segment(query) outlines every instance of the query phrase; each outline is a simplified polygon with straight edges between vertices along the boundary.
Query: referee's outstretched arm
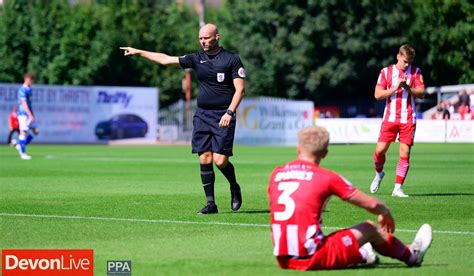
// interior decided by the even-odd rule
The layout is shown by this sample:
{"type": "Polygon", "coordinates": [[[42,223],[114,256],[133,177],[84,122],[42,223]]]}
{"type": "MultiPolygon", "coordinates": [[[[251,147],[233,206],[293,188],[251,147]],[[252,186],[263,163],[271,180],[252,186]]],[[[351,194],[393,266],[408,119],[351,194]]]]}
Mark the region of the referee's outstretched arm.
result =
{"type": "Polygon", "coordinates": [[[132,55],[139,55],[145,58],[163,65],[179,65],[179,58],[176,56],[170,56],[166,54],[142,50],[130,47],[120,47],[120,49],[124,50],[124,54],[125,56],[132,55]]]}

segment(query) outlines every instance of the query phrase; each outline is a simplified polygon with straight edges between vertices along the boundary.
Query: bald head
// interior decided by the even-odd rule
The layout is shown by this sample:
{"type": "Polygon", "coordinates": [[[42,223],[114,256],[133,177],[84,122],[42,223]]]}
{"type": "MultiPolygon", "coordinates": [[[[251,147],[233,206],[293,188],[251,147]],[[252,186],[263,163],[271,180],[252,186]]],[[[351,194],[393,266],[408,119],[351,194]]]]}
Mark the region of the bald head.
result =
{"type": "Polygon", "coordinates": [[[207,24],[200,28],[199,33],[199,41],[202,48],[206,53],[210,54],[214,54],[218,52],[220,48],[218,42],[220,38],[220,36],[216,25],[212,24],[207,24]]]}
{"type": "Polygon", "coordinates": [[[206,35],[215,35],[219,34],[217,27],[217,26],[211,23],[210,23],[201,27],[199,33],[200,38],[201,36],[201,34],[206,35]]]}

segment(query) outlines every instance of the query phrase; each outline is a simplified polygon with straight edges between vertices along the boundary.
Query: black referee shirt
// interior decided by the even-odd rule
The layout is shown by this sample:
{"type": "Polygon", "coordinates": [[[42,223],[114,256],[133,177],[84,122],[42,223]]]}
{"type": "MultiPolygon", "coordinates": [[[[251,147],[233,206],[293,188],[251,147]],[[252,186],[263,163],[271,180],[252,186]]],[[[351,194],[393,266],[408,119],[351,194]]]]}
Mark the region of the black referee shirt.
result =
{"type": "Polygon", "coordinates": [[[197,106],[204,109],[227,109],[231,103],[235,90],[233,83],[233,79],[238,78],[245,78],[245,70],[238,54],[226,50],[222,47],[216,55],[209,55],[202,51],[179,57],[179,62],[182,68],[194,68],[198,79],[199,91],[197,99],[197,106]]]}

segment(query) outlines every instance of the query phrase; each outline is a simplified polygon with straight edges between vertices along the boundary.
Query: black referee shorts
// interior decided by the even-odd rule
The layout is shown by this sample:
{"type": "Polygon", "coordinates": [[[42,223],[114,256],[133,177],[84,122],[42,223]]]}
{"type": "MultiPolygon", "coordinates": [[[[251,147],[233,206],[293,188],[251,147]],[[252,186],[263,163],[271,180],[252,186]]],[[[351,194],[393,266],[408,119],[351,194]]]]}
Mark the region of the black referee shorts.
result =
{"type": "Polygon", "coordinates": [[[210,151],[228,156],[233,156],[232,150],[236,123],[235,115],[231,120],[230,125],[226,128],[220,128],[219,123],[221,118],[226,112],[226,110],[206,110],[198,107],[193,117],[192,153],[197,153],[210,151]]]}

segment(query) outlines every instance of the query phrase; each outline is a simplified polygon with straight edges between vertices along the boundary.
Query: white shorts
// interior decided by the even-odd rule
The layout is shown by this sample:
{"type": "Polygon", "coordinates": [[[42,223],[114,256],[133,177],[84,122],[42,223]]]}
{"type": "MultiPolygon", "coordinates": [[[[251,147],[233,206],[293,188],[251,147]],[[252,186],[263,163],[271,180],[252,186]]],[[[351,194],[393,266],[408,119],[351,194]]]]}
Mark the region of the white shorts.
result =
{"type": "Polygon", "coordinates": [[[33,129],[37,128],[36,124],[35,123],[31,123],[27,115],[18,115],[18,117],[19,127],[20,131],[24,131],[26,132],[30,130],[28,129],[33,129]]]}

